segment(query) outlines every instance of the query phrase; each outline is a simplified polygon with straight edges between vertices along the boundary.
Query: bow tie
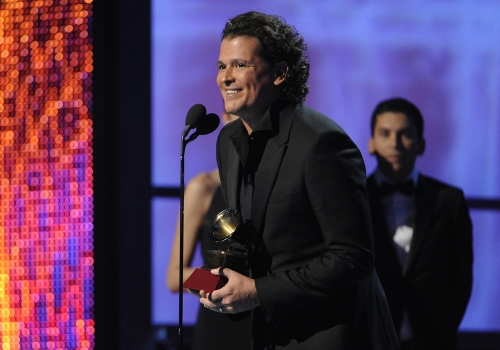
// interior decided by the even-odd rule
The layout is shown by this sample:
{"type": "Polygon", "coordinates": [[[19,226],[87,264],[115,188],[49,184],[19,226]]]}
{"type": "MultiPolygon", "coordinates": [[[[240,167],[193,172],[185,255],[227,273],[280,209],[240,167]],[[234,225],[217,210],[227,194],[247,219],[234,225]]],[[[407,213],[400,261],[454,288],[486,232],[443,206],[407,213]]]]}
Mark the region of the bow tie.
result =
{"type": "Polygon", "coordinates": [[[395,192],[399,192],[405,195],[409,196],[413,195],[415,191],[415,187],[413,181],[409,180],[404,182],[396,184],[390,184],[386,182],[382,182],[382,183],[379,189],[380,189],[381,196],[385,196],[394,194],[395,192]]]}

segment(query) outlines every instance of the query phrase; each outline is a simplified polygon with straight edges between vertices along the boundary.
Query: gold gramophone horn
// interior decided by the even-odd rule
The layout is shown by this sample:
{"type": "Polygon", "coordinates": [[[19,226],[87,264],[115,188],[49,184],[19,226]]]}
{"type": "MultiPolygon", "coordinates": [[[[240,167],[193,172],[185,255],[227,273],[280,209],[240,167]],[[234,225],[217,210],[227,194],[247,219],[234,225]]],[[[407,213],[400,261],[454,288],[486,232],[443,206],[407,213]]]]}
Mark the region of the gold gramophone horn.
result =
{"type": "Polygon", "coordinates": [[[227,209],[220,212],[216,217],[208,233],[210,239],[216,242],[222,242],[227,240],[232,242],[226,251],[220,250],[208,250],[206,266],[210,268],[223,267],[227,267],[244,274],[248,255],[247,239],[245,239],[245,231],[241,224],[242,222],[241,216],[237,210],[231,209],[227,209]],[[232,243],[238,243],[242,246],[235,245],[232,243]]]}
{"type": "Polygon", "coordinates": [[[219,213],[213,223],[209,232],[209,235],[212,240],[219,242],[221,242],[231,238],[235,241],[243,244],[247,243],[244,237],[242,237],[240,233],[238,233],[242,220],[240,215],[238,211],[233,209],[225,209],[219,213]]]}

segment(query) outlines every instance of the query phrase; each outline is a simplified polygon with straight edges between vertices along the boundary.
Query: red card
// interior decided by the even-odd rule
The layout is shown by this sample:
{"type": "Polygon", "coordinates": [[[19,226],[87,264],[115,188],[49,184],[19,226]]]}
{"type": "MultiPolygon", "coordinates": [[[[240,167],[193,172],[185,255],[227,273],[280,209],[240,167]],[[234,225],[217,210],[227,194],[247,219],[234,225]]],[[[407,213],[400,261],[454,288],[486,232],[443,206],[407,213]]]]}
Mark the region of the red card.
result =
{"type": "Polygon", "coordinates": [[[217,289],[221,288],[227,281],[227,277],[214,275],[208,270],[197,268],[188,278],[184,283],[182,287],[198,291],[203,290],[210,293],[217,289]]]}

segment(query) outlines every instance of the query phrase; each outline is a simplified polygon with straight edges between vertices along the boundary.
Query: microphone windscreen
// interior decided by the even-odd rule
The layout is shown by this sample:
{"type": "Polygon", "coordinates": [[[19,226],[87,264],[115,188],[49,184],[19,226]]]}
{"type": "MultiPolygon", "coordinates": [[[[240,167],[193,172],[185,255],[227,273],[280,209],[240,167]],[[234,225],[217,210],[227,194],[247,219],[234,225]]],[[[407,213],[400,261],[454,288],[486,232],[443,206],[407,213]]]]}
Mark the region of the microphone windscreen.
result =
{"type": "Polygon", "coordinates": [[[220,123],[220,120],[217,114],[211,113],[202,118],[197,128],[197,133],[201,134],[199,135],[204,135],[209,134],[216,130],[220,123]]]}
{"type": "Polygon", "coordinates": [[[190,126],[192,127],[190,128],[196,128],[198,124],[201,120],[206,114],[206,107],[201,104],[194,104],[189,110],[186,117],[185,125],[190,126]]]}

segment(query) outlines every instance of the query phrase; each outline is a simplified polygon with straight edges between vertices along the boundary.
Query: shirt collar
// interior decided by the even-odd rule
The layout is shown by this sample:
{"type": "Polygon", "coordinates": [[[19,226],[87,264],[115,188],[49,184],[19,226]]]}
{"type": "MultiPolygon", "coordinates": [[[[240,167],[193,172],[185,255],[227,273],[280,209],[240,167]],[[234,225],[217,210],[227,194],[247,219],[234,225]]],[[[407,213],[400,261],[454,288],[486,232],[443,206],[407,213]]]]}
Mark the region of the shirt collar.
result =
{"type": "Polygon", "coordinates": [[[268,109],[261,118],[255,127],[252,133],[258,131],[268,131],[273,130],[273,126],[271,120],[271,109],[268,109]]]}
{"type": "MultiPolygon", "coordinates": [[[[279,130],[279,115],[281,111],[281,108],[277,108],[273,106],[267,110],[254,128],[251,135],[255,136],[259,136],[259,134],[270,136],[270,132],[277,133],[277,130],[279,130]],[[266,133],[261,133],[263,131],[266,133]]],[[[241,120],[238,120],[239,124],[232,137],[241,141],[241,140],[249,138],[247,131],[241,120]]]]}
{"type": "Polygon", "coordinates": [[[281,109],[273,106],[266,111],[257,124],[249,136],[248,133],[241,119],[234,122],[239,123],[231,138],[243,165],[245,164],[250,150],[249,144],[253,143],[259,147],[258,145],[265,146],[265,142],[277,134],[279,129],[279,116],[281,109]]]}

